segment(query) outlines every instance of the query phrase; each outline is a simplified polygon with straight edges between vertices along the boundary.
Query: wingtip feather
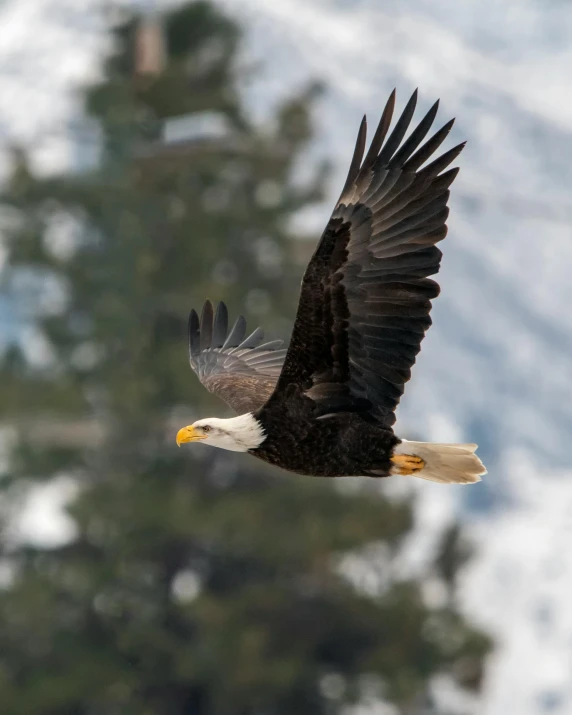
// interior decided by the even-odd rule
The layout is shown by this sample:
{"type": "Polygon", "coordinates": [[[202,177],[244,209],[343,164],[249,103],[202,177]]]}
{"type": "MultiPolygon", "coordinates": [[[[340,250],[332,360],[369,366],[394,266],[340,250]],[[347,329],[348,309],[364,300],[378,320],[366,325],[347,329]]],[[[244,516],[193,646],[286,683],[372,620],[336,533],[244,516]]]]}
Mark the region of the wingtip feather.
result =
{"type": "Polygon", "coordinates": [[[214,318],[212,345],[213,348],[221,348],[227,336],[228,326],[228,310],[224,302],[220,301],[217,306],[214,318]]]}
{"type": "Polygon", "coordinates": [[[188,319],[188,332],[189,354],[189,359],[191,360],[200,354],[200,328],[199,317],[197,313],[194,309],[191,309],[188,319]]]}
{"type": "Polygon", "coordinates": [[[201,351],[210,348],[212,344],[214,315],[213,310],[213,304],[208,298],[204,304],[202,309],[200,321],[200,345],[201,351]]]}

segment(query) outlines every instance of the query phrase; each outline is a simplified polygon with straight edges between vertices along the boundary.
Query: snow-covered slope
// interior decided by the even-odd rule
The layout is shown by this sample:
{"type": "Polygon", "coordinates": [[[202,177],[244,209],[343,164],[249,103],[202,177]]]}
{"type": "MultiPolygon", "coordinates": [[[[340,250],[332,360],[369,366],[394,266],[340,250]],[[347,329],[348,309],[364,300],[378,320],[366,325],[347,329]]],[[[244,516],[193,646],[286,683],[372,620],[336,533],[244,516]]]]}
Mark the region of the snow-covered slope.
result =
{"type": "Polygon", "coordinates": [[[568,715],[572,710],[572,609],[570,599],[572,588],[572,483],[570,473],[539,469],[538,465],[531,465],[529,455],[516,451],[505,455],[510,490],[518,497],[517,505],[473,526],[473,536],[481,546],[464,580],[461,595],[464,605],[498,640],[498,648],[489,665],[484,698],[477,712],[481,715],[500,715],[508,713],[527,715],[568,715]]]}

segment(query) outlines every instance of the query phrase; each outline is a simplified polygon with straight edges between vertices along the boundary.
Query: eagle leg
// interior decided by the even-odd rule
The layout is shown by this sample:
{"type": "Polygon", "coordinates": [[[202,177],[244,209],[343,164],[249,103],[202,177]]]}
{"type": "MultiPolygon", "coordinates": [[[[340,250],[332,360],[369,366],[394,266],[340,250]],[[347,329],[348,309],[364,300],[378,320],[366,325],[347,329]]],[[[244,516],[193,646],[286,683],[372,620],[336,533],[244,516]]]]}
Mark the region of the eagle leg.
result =
{"type": "Polygon", "coordinates": [[[394,465],[391,469],[391,474],[408,475],[414,475],[421,471],[425,466],[424,460],[417,456],[411,455],[400,454],[398,455],[393,455],[390,460],[394,465]]]}

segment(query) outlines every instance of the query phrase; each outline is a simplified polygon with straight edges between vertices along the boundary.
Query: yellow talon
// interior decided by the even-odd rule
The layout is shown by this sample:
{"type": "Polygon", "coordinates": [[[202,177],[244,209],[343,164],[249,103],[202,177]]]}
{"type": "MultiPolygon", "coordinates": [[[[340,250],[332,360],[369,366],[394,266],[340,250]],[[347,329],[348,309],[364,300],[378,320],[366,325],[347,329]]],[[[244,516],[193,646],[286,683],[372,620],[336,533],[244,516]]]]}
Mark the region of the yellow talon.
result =
{"type": "Polygon", "coordinates": [[[413,455],[402,455],[395,455],[391,457],[391,462],[395,465],[391,470],[391,474],[407,475],[413,475],[422,470],[425,466],[424,460],[417,456],[413,455]]]}

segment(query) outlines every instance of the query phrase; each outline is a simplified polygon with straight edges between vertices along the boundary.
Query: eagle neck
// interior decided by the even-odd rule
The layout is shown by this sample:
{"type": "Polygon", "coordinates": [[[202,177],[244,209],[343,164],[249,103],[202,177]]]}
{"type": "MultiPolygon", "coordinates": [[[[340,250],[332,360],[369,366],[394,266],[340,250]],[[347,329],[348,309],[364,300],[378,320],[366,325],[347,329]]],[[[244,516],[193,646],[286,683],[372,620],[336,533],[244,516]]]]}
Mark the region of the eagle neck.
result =
{"type": "Polygon", "coordinates": [[[233,418],[224,419],[225,426],[237,444],[236,451],[248,451],[256,449],[264,442],[266,435],[263,425],[251,412],[248,412],[233,418]]]}

